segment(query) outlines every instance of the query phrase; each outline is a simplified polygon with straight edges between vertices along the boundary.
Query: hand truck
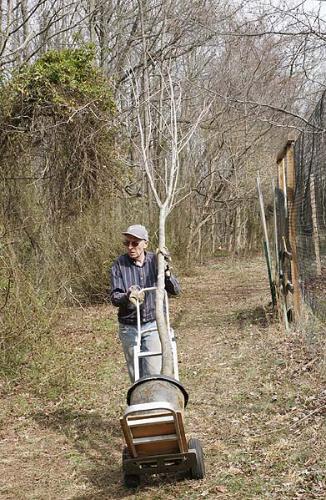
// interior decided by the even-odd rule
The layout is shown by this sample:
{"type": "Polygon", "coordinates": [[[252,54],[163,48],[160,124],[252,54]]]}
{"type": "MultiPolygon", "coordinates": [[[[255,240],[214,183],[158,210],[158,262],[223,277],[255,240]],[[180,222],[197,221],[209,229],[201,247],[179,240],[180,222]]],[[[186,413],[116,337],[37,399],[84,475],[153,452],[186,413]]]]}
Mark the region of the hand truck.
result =
{"type": "MultiPolygon", "coordinates": [[[[171,341],[173,356],[174,378],[158,374],[151,376],[139,378],[139,362],[143,357],[161,355],[161,352],[141,352],[141,334],[140,309],[139,300],[136,304],[137,314],[137,343],[134,349],[135,384],[129,389],[127,401],[128,406],[120,421],[126,444],[123,450],[122,463],[124,484],[128,488],[135,488],[139,486],[141,476],[160,473],[170,473],[183,472],[193,479],[203,479],[205,474],[205,467],[202,446],[198,439],[192,438],[187,442],[184,427],[184,411],[189,396],[179,381],[176,345],[173,331],[170,327],[167,295],[165,292],[165,310],[167,326],[171,341]],[[133,395],[141,393],[141,402],[134,403],[133,395]]],[[[146,292],[155,290],[155,287],[142,289],[146,292]]]]}

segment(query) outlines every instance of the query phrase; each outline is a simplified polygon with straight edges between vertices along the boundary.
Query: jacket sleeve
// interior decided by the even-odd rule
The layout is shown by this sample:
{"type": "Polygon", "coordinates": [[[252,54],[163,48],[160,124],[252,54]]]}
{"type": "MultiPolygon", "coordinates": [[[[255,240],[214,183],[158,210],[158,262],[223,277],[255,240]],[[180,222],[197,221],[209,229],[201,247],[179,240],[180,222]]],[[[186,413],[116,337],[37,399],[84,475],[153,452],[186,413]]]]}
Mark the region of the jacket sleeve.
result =
{"type": "Polygon", "coordinates": [[[113,305],[118,307],[121,305],[128,303],[128,292],[125,291],[121,271],[119,266],[116,261],[111,268],[111,288],[110,299],[113,305]]]}
{"type": "Polygon", "coordinates": [[[165,288],[169,295],[174,295],[176,296],[180,294],[181,290],[180,284],[179,283],[176,277],[171,274],[169,277],[165,276],[165,288]]]}

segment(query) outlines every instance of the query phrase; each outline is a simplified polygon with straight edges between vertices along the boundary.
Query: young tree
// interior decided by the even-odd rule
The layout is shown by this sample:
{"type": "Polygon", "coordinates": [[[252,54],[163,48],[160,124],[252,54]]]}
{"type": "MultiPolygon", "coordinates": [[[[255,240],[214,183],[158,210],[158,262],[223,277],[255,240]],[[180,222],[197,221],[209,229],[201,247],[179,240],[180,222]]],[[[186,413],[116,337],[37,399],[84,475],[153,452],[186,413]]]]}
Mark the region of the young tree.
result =
{"type": "Polygon", "coordinates": [[[171,73],[171,66],[163,65],[150,75],[149,71],[145,71],[143,82],[136,78],[131,79],[140,141],[136,146],[142,166],[146,174],[156,205],[159,210],[159,241],[157,254],[158,258],[158,274],[156,296],[156,317],[162,348],[162,373],[171,376],[173,372],[173,363],[172,348],[164,313],[165,273],[165,259],[167,254],[166,243],[166,220],[178,200],[180,193],[179,179],[180,169],[180,154],[189,142],[203,117],[209,109],[209,105],[204,106],[196,120],[185,133],[181,133],[179,123],[182,101],[182,90],[180,82],[173,81],[171,73]]]}

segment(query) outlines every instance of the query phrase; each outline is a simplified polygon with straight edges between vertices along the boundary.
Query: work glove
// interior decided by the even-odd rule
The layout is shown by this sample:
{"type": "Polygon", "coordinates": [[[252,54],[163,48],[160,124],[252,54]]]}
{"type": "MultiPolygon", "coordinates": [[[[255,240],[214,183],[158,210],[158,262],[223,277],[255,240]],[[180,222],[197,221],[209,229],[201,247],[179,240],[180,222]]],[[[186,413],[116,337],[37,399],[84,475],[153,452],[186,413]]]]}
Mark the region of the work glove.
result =
{"type": "Polygon", "coordinates": [[[138,301],[140,305],[144,300],[145,296],[145,292],[137,286],[131,286],[129,289],[128,293],[129,295],[128,297],[130,302],[136,306],[138,301]]]}
{"type": "Polygon", "coordinates": [[[166,246],[165,248],[164,246],[163,250],[157,249],[156,254],[160,253],[164,256],[165,270],[165,277],[170,278],[171,274],[172,266],[170,265],[171,261],[171,256],[169,251],[166,246]]]}
{"type": "Polygon", "coordinates": [[[171,269],[172,269],[169,264],[169,262],[165,261],[165,277],[170,278],[171,276],[171,269]]]}

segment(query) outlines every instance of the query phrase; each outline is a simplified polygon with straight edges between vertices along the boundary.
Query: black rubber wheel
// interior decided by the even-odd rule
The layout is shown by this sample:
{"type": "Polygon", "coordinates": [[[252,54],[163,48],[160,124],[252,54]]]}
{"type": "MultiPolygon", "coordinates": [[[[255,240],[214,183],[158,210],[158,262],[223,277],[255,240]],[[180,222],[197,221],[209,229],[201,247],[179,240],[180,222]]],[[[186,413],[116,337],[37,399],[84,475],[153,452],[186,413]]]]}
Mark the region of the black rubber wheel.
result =
{"type": "Polygon", "coordinates": [[[188,448],[191,449],[195,449],[196,451],[197,458],[196,462],[192,467],[190,470],[190,476],[192,479],[199,480],[204,478],[205,474],[205,467],[203,450],[201,444],[199,440],[195,438],[191,438],[188,443],[188,448]]]}
{"type": "MultiPolygon", "coordinates": [[[[138,487],[140,483],[140,479],[139,475],[135,474],[129,474],[124,471],[123,472],[123,478],[124,486],[129,489],[134,489],[138,487]]],[[[124,460],[130,458],[130,456],[129,451],[127,446],[125,446],[122,453],[122,463],[124,463],[124,460]]]]}
{"type": "Polygon", "coordinates": [[[140,484],[140,479],[138,475],[124,473],[124,477],[123,478],[125,487],[129,489],[136,489],[140,484]]]}

